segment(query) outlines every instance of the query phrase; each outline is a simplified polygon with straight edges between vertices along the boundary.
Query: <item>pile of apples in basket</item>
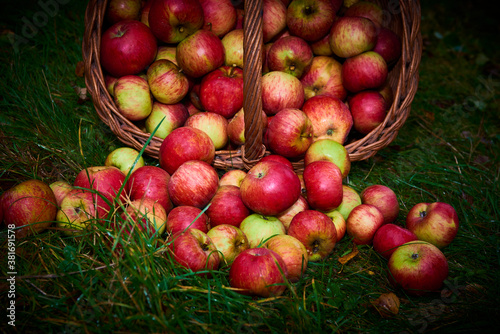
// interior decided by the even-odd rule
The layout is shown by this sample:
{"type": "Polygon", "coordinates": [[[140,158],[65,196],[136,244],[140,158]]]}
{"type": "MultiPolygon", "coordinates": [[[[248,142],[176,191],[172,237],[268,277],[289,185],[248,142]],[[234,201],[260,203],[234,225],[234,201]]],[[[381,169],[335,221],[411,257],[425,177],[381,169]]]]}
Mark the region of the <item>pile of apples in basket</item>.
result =
{"type": "Polygon", "coordinates": [[[212,165],[216,151],[236,149],[245,142],[243,108],[243,21],[245,17],[243,4],[228,0],[109,0],[100,47],[102,68],[108,90],[121,114],[146,132],[163,139],[157,166],[146,165],[135,148],[122,147],[110,153],[103,165],[83,169],[72,183],[57,181],[49,185],[37,180],[26,181],[6,191],[1,197],[0,216],[9,228],[15,228],[18,237],[44,230],[55,220],[58,229],[71,236],[84,232],[96,224],[107,224],[110,230],[119,231],[124,239],[137,232],[160,239],[166,257],[195,272],[209,277],[219,268],[227,267],[230,285],[241,293],[265,297],[281,295],[286,289],[285,281],[298,282],[306,271],[310,261],[322,261],[331,256],[337,243],[345,237],[357,245],[370,245],[387,260],[388,278],[394,285],[416,295],[439,291],[448,274],[447,260],[441,250],[455,238],[459,224],[455,209],[446,203],[416,203],[407,214],[405,226],[397,223],[400,208],[396,193],[385,185],[375,184],[358,191],[343,183],[350,171],[351,163],[344,145],[351,134],[366,135],[383,121],[392,103],[393,92],[387,82],[388,74],[401,55],[401,41],[397,34],[384,26],[384,9],[370,1],[324,0],[263,0],[262,111],[263,143],[271,151],[248,171],[237,169],[218,171],[212,165]],[[304,167],[298,173],[291,162],[303,159],[304,167]]]}

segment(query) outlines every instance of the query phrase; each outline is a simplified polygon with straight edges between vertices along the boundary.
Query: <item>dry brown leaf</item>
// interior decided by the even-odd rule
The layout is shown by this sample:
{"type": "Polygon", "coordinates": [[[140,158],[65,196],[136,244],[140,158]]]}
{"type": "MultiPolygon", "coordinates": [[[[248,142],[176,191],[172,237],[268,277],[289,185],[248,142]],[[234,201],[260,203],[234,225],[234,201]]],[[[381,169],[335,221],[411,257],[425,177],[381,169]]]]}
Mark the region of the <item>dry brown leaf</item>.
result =
{"type": "Polygon", "coordinates": [[[79,61],[76,66],[75,71],[76,76],[81,77],[85,76],[84,75],[84,63],[83,61],[79,61]]]}
{"type": "Polygon", "coordinates": [[[353,243],[353,248],[351,252],[344,256],[339,258],[338,261],[343,265],[344,265],[357,255],[359,254],[359,251],[356,245],[354,244],[353,243]]]}
{"type": "Polygon", "coordinates": [[[399,312],[400,300],[395,294],[391,292],[392,293],[383,293],[375,300],[369,301],[372,305],[379,313],[382,317],[387,318],[391,317],[398,314],[399,312]]]}

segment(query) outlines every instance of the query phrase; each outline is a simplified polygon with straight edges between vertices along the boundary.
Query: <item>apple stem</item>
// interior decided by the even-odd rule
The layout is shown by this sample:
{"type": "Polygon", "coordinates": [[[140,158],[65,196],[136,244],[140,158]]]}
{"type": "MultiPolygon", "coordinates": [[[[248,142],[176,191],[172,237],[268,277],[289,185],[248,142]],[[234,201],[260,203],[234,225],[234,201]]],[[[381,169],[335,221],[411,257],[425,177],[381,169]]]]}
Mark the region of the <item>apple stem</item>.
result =
{"type": "Polygon", "coordinates": [[[229,77],[233,77],[234,73],[234,69],[235,69],[237,65],[236,64],[232,64],[232,65],[229,72],[229,77]]]}
{"type": "Polygon", "coordinates": [[[179,32],[182,33],[184,32],[184,27],[182,26],[179,27],[179,32]]]}
{"type": "Polygon", "coordinates": [[[290,71],[295,71],[296,67],[295,65],[290,65],[289,68],[290,71]]]}

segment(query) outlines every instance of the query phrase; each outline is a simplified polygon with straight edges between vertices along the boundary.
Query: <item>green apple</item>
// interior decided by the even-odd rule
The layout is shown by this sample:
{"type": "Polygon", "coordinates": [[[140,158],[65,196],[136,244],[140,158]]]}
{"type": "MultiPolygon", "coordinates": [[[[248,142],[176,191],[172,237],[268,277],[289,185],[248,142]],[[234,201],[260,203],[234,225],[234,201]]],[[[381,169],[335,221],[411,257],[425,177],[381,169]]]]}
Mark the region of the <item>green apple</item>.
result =
{"type": "Polygon", "coordinates": [[[113,166],[119,168],[123,174],[128,175],[132,170],[132,172],[145,165],[145,162],[142,156],[138,157],[140,152],[132,148],[128,147],[119,147],[108,154],[108,155],[105,161],[105,166],[113,166]]]}
{"type": "Polygon", "coordinates": [[[282,235],[286,234],[285,228],[283,224],[277,217],[271,216],[265,216],[260,214],[254,213],[245,218],[241,223],[239,227],[247,237],[251,248],[255,248],[259,246],[263,242],[264,242],[271,237],[277,235],[282,235]]]}
{"type": "Polygon", "coordinates": [[[326,161],[330,161],[336,164],[340,169],[342,174],[342,178],[346,178],[350,172],[351,164],[349,154],[346,149],[343,145],[331,139],[319,139],[311,144],[309,148],[306,152],[304,158],[304,165],[306,166],[312,162],[320,160],[326,161]]]}
{"type": "Polygon", "coordinates": [[[15,228],[16,239],[20,239],[29,235],[36,234],[48,228],[52,223],[56,215],[57,209],[56,199],[52,190],[49,185],[42,181],[34,179],[31,179],[20,183],[6,190],[0,197],[0,210],[3,215],[3,222],[10,230],[15,228]]]}

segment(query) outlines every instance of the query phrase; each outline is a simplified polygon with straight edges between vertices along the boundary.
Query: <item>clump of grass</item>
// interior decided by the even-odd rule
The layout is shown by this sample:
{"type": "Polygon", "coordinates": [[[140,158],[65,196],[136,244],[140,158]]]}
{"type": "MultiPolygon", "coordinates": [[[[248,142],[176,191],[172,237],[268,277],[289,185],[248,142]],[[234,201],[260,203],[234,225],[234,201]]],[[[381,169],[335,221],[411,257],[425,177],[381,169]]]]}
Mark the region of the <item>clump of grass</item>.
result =
{"type": "MultiPolygon", "coordinates": [[[[348,183],[358,191],[371,184],[385,184],[397,193],[401,208],[397,223],[403,224],[410,207],[420,202],[444,201],[453,205],[458,213],[461,225],[456,240],[443,250],[449,261],[450,275],[441,294],[416,298],[394,289],[386,279],[386,261],[375,253],[370,246],[359,246],[357,255],[342,265],[339,258],[354,251],[348,236],[338,243],[333,253],[322,262],[310,263],[303,278],[279,297],[264,299],[242,296],[229,287],[228,268],[221,268],[209,277],[203,277],[182,268],[168,257],[165,235],[157,245],[139,232],[117,253],[112,247],[124,242],[124,235],[113,233],[108,224],[120,218],[114,215],[80,236],[68,236],[55,227],[39,235],[16,241],[16,330],[24,332],[129,332],[242,333],[265,332],[307,333],[328,332],[478,332],[497,324],[500,273],[499,180],[498,75],[499,49],[488,32],[494,21],[472,9],[472,1],[456,6],[450,0],[436,4],[422,3],[422,30],[425,46],[421,64],[419,89],[412,105],[412,112],[395,141],[371,159],[353,164],[348,183]],[[385,292],[395,292],[401,300],[400,314],[384,319],[369,303],[385,292]]],[[[2,191],[23,179],[38,178],[48,182],[63,179],[71,182],[77,173],[86,166],[102,164],[107,154],[121,144],[97,116],[90,101],[82,101],[74,87],[85,87],[84,80],[74,72],[80,60],[85,3],[71,2],[58,8],[60,12],[15,52],[7,36],[22,35],[21,17],[32,18],[40,9],[36,3],[26,4],[22,13],[9,4],[2,13],[0,71],[5,74],[0,84],[0,187],[2,191]]],[[[0,277],[7,278],[6,230],[1,229],[0,277]]],[[[5,306],[9,301],[5,281],[0,291],[0,303],[5,306]]],[[[146,157],[148,165],[158,163],[146,157]]]]}

